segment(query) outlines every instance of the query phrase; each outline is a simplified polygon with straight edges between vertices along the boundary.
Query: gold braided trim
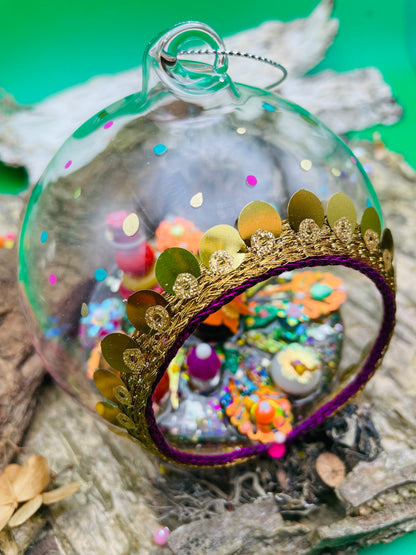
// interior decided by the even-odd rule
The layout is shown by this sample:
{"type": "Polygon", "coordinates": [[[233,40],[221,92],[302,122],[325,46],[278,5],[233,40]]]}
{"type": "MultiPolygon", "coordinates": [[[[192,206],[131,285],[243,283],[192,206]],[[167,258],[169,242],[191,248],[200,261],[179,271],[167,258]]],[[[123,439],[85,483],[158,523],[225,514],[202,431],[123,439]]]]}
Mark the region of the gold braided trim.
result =
{"type": "MultiPolygon", "coordinates": [[[[247,248],[244,260],[241,265],[224,276],[218,277],[202,266],[199,281],[199,295],[190,299],[180,299],[173,295],[165,294],[171,318],[169,327],[162,332],[151,335],[143,334],[133,336],[146,359],[146,367],[142,372],[123,375],[123,379],[132,396],[132,404],[124,410],[134,424],[134,428],[128,429],[129,433],[150,451],[166,459],[166,456],[158,450],[150,435],[145,416],[145,409],[160,367],[164,363],[167,353],[179,336],[186,328],[191,320],[218,298],[227,292],[270,270],[313,257],[343,256],[355,259],[375,269],[383,276],[391,290],[395,293],[395,279],[390,257],[386,257],[386,253],[382,253],[379,247],[370,252],[357,226],[353,232],[351,240],[347,243],[341,241],[326,222],[314,236],[310,238],[292,229],[287,220],[282,222],[282,233],[275,241],[275,250],[270,254],[260,257],[251,248],[247,248]]],[[[334,396],[333,391],[330,396],[334,396]]]]}

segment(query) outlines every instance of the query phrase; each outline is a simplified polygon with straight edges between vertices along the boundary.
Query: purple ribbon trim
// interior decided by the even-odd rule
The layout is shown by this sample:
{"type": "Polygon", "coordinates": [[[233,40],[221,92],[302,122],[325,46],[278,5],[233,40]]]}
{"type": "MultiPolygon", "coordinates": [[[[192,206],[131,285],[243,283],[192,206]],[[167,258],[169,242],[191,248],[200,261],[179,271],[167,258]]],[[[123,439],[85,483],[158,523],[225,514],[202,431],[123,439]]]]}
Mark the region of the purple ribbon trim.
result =
{"type": "MultiPolygon", "coordinates": [[[[203,311],[196,316],[179,336],[168,352],[164,363],[159,370],[153,389],[162,377],[170,362],[184,342],[209,315],[216,311],[249,288],[260,282],[279,275],[284,272],[308,267],[325,266],[343,266],[356,270],[365,275],[375,284],[383,299],[383,318],[377,338],[361,370],[350,384],[336,396],[321,407],[313,414],[302,422],[297,424],[287,437],[287,441],[291,441],[311,430],[321,423],[359,391],[372,375],[380,358],[384,355],[395,325],[395,296],[382,275],[378,271],[364,263],[355,259],[343,256],[328,256],[311,258],[287,264],[283,267],[274,268],[228,291],[220,297],[216,299],[203,311]]],[[[214,455],[201,455],[183,452],[174,448],[168,443],[157,425],[152,406],[152,399],[150,395],[146,408],[145,415],[150,435],[158,449],[162,453],[168,458],[183,464],[209,466],[226,464],[241,459],[264,453],[268,450],[269,444],[261,444],[239,448],[229,453],[214,455]]]]}

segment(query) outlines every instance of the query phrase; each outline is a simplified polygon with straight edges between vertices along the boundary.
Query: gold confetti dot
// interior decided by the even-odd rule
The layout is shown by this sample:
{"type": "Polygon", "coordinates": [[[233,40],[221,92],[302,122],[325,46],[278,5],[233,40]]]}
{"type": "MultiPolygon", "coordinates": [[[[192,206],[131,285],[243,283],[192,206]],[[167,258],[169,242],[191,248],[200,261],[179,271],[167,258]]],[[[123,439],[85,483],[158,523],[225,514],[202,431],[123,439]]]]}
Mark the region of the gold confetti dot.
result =
{"type": "Polygon", "coordinates": [[[88,306],[85,302],[83,304],[82,302],[81,313],[82,317],[87,317],[89,313],[88,306]]]}
{"type": "Polygon", "coordinates": [[[190,203],[191,207],[195,208],[199,208],[203,203],[203,193],[201,192],[199,192],[193,196],[190,201],[190,203]]]}
{"type": "Polygon", "coordinates": [[[123,231],[125,235],[130,237],[134,235],[138,231],[140,223],[138,216],[134,213],[130,213],[124,220],[122,225],[123,231]]]}
{"type": "Polygon", "coordinates": [[[331,172],[335,177],[339,177],[341,175],[341,171],[337,168],[333,168],[332,167],[331,172]]]}
{"type": "Polygon", "coordinates": [[[237,128],[237,133],[240,135],[242,135],[246,133],[246,128],[244,127],[241,127],[237,128]]]}
{"type": "Polygon", "coordinates": [[[312,161],[308,159],[305,159],[300,162],[300,164],[301,168],[305,171],[309,171],[312,167],[312,161]]]}

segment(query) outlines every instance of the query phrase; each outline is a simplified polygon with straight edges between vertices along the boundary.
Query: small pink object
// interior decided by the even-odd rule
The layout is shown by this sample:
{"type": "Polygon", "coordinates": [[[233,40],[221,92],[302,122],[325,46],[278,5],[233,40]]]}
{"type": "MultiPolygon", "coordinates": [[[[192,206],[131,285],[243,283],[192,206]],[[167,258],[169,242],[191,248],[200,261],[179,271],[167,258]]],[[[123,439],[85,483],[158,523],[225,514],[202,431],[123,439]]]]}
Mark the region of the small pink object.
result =
{"type": "Polygon", "coordinates": [[[49,279],[50,284],[52,285],[56,284],[57,278],[57,277],[54,273],[50,274],[49,279]]]}
{"type": "Polygon", "coordinates": [[[153,537],[156,543],[161,546],[166,545],[168,537],[169,536],[171,532],[169,528],[165,526],[166,527],[160,527],[154,532],[153,537]]]}
{"type": "Polygon", "coordinates": [[[106,129],[110,128],[113,124],[114,122],[112,121],[107,122],[104,126],[104,129],[106,129]]]}
{"type": "Polygon", "coordinates": [[[246,179],[247,184],[251,186],[255,186],[257,183],[257,178],[253,175],[248,175],[246,179]]]}
{"type": "Polygon", "coordinates": [[[72,162],[72,160],[69,160],[65,165],[65,169],[67,169],[71,166],[72,162]]]}
{"type": "Polygon", "coordinates": [[[279,459],[283,457],[286,451],[286,448],[285,443],[273,443],[269,446],[268,451],[268,453],[270,457],[275,459],[279,459]]]}

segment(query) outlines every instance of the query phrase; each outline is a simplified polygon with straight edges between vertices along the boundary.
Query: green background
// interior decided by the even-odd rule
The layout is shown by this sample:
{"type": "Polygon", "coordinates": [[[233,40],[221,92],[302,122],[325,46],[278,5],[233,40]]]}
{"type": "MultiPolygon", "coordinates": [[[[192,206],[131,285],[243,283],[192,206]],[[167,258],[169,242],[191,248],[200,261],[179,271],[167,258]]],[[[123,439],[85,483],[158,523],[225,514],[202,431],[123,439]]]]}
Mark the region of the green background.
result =
{"type": "MultiPolygon", "coordinates": [[[[207,23],[224,36],[255,26],[268,19],[290,20],[308,15],[319,2],[315,0],[236,0],[201,2],[193,0],[146,2],[142,1],[74,0],[67,2],[60,0],[0,0],[0,86],[13,95],[19,103],[26,104],[37,102],[67,87],[80,83],[97,74],[117,72],[139,65],[145,45],[157,34],[175,23],[186,20],[199,20],[207,23]]],[[[378,67],[393,90],[394,95],[405,111],[402,120],[393,126],[375,128],[351,135],[370,139],[375,130],[379,131],[383,140],[390,149],[402,153],[407,161],[416,167],[416,153],[414,138],[416,126],[416,0],[338,0],[333,14],[340,19],[340,30],[325,59],[314,71],[330,68],[340,71],[369,66],[378,67]]],[[[416,554],[416,534],[409,534],[388,545],[366,548],[360,552],[364,555],[392,555],[403,551],[407,555],[416,554]]],[[[23,173],[9,170],[0,164],[0,192],[17,192],[27,184],[23,173]]]]}

